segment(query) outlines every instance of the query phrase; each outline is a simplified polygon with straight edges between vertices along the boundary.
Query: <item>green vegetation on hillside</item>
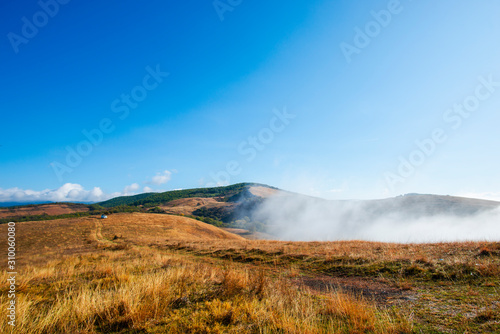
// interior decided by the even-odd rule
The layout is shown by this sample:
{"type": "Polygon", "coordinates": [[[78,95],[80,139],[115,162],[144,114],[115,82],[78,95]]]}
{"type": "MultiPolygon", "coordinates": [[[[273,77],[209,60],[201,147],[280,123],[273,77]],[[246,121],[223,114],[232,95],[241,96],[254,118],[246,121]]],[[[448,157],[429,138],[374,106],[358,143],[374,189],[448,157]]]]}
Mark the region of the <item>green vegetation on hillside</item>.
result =
{"type": "Polygon", "coordinates": [[[156,193],[144,193],[140,194],[131,196],[122,196],[113,198],[106,201],[101,202],[97,203],[99,205],[103,207],[112,207],[120,205],[131,205],[133,202],[141,200],[146,198],[150,196],[156,195],[156,193]]]}
{"type": "Polygon", "coordinates": [[[216,197],[223,197],[227,200],[232,201],[236,199],[235,195],[238,195],[251,186],[260,186],[259,184],[247,183],[238,184],[222,187],[188,189],[184,190],[177,190],[160,193],[151,193],[132,196],[124,196],[111,199],[110,200],[98,203],[100,205],[104,207],[114,207],[120,205],[141,206],[154,207],[177,199],[199,197],[205,198],[216,197]]]}

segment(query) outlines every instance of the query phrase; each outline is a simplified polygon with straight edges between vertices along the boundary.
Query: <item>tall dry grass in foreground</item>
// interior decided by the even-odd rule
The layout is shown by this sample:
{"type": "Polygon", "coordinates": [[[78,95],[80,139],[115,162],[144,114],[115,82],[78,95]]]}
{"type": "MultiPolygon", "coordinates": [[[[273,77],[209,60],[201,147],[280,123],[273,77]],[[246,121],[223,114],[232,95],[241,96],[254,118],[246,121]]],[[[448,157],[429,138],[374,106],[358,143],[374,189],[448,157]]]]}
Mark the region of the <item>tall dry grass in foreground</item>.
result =
{"type": "MultiPolygon", "coordinates": [[[[331,242],[295,242],[246,240],[208,225],[182,217],[150,214],[117,214],[104,221],[90,217],[39,222],[25,222],[17,224],[18,240],[18,320],[14,333],[293,333],[403,333],[412,330],[416,333],[500,333],[500,242],[475,242],[420,244],[397,244],[355,241],[331,242]],[[348,294],[325,290],[323,284],[329,284],[372,297],[380,306],[353,297],[348,294]]],[[[6,310],[6,275],[0,272],[0,307],[6,310]]],[[[5,316],[0,321],[0,333],[10,333],[5,316]]],[[[0,233],[6,233],[6,225],[0,225],[0,233]]]]}
{"type": "MultiPolygon", "coordinates": [[[[105,251],[92,255],[74,256],[42,266],[25,268],[19,277],[18,296],[17,325],[12,332],[6,317],[1,317],[0,332],[5,333],[41,334],[68,333],[290,333],[406,333],[412,330],[411,318],[392,309],[382,309],[367,301],[339,292],[332,291],[325,294],[312,294],[307,290],[301,289],[282,278],[269,276],[263,271],[251,271],[242,267],[215,261],[211,263],[185,255],[155,251],[145,248],[135,248],[125,251],[105,251]]],[[[1,289],[0,307],[5,310],[7,306],[6,291],[6,277],[3,273],[1,289]]]]}

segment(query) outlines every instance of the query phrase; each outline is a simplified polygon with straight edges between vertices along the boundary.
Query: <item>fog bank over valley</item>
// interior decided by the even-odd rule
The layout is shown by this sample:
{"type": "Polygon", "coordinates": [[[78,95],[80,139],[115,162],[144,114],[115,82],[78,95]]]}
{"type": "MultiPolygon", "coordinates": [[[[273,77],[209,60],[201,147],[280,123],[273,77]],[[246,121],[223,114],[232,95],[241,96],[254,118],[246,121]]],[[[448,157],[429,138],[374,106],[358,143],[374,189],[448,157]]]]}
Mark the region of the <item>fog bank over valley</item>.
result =
{"type": "Polygon", "coordinates": [[[383,200],[361,201],[334,201],[318,199],[300,195],[280,193],[265,199],[254,212],[254,218],[263,222],[268,226],[268,232],[282,240],[299,241],[315,241],[360,240],[390,242],[425,242],[481,240],[495,241],[500,240],[500,203],[497,202],[446,196],[412,194],[383,200]]]}

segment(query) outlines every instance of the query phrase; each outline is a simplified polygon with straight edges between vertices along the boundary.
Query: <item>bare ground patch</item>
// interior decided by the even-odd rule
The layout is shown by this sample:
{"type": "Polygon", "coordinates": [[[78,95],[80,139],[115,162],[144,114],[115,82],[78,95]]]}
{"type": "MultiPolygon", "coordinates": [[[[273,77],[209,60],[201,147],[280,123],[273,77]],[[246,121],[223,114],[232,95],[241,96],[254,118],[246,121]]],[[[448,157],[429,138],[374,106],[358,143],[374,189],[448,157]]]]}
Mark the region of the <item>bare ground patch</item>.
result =
{"type": "Polygon", "coordinates": [[[417,299],[416,295],[410,291],[398,288],[376,279],[372,279],[360,277],[335,277],[320,275],[318,276],[304,276],[290,279],[294,284],[301,287],[305,287],[316,293],[325,293],[335,291],[347,293],[370,300],[382,305],[398,304],[417,299]]]}

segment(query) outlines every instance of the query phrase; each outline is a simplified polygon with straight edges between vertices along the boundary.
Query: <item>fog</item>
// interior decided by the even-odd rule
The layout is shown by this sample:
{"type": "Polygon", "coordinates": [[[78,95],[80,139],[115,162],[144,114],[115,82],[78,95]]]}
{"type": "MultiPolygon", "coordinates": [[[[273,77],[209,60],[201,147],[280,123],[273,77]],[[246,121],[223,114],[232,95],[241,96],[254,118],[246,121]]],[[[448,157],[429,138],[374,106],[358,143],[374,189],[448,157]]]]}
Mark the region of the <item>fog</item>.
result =
{"type": "Polygon", "coordinates": [[[479,208],[460,204],[450,201],[442,201],[432,199],[432,203],[420,202],[416,204],[409,205],[395,199],[383,201],[330,201],[292,195],[279,195],[266,199],[259,207],[253,217],[268,224],[268,232],[281,240],[300,241],[315,241],[360,240],[390,242],[405,242],[473,241],[480,240],[496,241],[500,240],[500,208],[479,208]]]}

